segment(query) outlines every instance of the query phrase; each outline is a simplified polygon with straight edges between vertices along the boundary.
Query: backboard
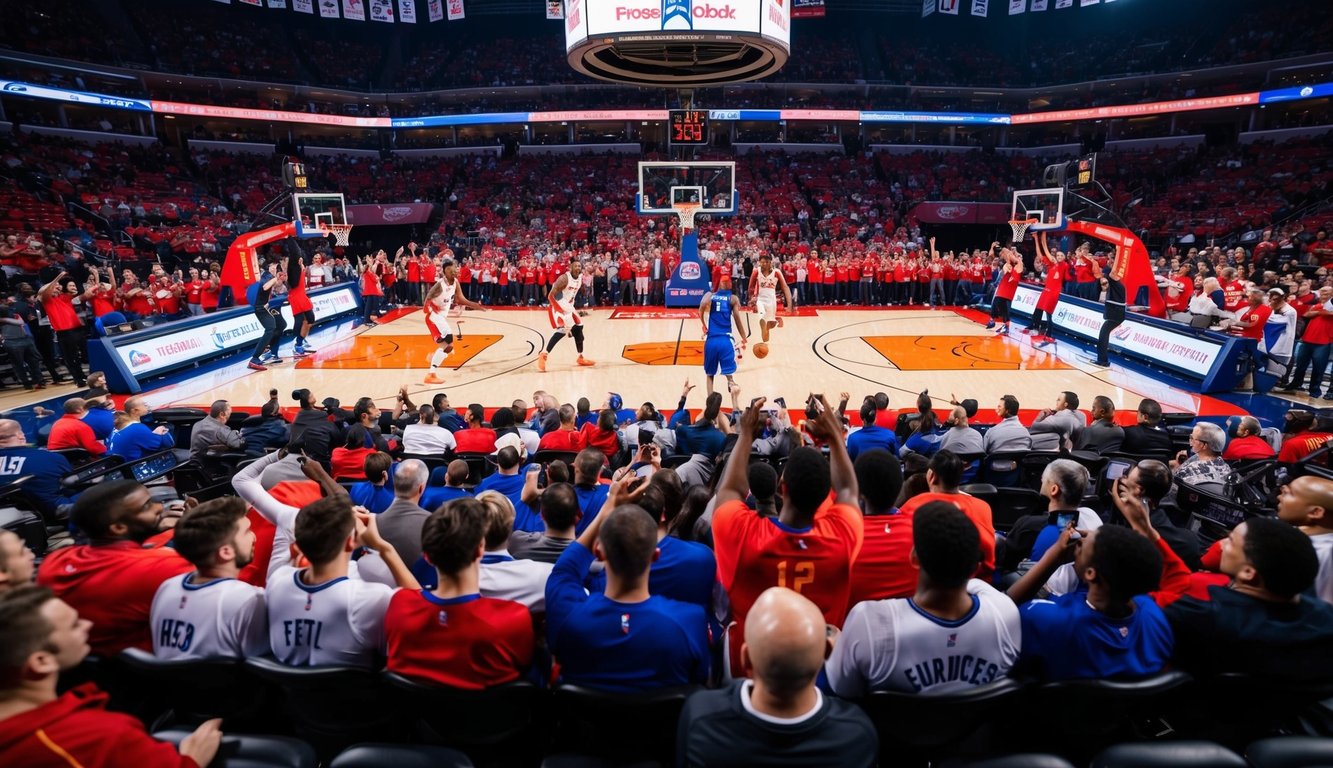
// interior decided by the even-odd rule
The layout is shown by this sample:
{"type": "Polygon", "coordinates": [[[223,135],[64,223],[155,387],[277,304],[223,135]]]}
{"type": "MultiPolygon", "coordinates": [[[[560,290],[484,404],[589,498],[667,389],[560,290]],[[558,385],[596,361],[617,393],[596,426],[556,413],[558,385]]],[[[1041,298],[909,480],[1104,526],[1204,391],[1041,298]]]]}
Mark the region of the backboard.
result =
{"type": "Polygon", "coordinates": [[[293,218],[296,223],[298,237],[305,238],[328,237],[331,225],[343,225],[348,223],[346,216],[346,206],[342,193],[294,193],[293,198],[293,218]]]}
{"type": "Polygon", "coordinates": [[[1016,190],[1013,194],[1010,221],[1031,221],[1028,231],[1047,231],[1063,229],[1065,225],[1064,208],[1065,191],[1062,187],[1016,190]]]}
{"type": "Polygon", "coordinates": [[[716,215],[730,215],[736,212],[738,198],[735,182],[735,162],[725,161],[679,162],[659,161],[639,162],[639,192],[636,196],[636,210],[640,213],[665,215],[678,213],[675,204],[699,202],[698,213],[716,215]]]}

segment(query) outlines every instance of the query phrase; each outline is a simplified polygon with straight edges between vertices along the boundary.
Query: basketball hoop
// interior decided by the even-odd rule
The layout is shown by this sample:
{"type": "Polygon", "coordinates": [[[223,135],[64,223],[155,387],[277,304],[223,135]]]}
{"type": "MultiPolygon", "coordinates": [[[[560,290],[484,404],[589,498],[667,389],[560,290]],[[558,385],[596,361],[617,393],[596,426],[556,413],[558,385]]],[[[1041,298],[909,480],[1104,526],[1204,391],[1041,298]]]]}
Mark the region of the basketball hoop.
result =
{"type": "Polygon", "coordinates": [[[687,230],[695,230],[694,220],[701,207],[701,203],[692,203],[683,202],[672,205],[679,218],[682,229],[687,230]]]}
{"type": "Polygon", "coordinates": [[[334,237],[336,246],[348,246],[350,235],[353,225],[347,224],[327,224],[322,228],[325,233],[334,237]]]}
{"type": "Polygon", "coordinates": [[[1041,222],[1037,219],[1025,219],[1023,220],[1010,220],[1009,224],[1012,230],[1012,238],[1015,243],[1023,241],[1026,233],[1031,226],[1041,222]]]}

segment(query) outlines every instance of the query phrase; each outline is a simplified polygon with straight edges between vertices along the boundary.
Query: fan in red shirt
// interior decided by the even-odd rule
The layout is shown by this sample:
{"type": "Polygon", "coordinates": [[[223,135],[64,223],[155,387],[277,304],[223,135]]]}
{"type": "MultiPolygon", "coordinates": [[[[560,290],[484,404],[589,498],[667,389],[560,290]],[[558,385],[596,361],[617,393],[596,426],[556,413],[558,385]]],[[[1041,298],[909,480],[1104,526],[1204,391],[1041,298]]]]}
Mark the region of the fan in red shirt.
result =
{"type": "MultiPolygon", "coordinates": [[[[1035,334],[1034,341],[1041,342],[1053,341],[1049,335],[1051,321],[1065,281],[1068,276],[1068,266],[1064,254],[1057,250],[1053,253],[1047,249],[1045,233],[1039,233],[1035,239],[1037,254],[1036,265],[1045,271],[1045,282],[1032,316],[1032,321],[1027,333],[1035,334]]],[[[1087,257],[1086,244],[1079,246],[1078,255],[1087,257]]]]}
{"type": "Polygon", "coordinates": [[[849,608],[863,601],[913,596],[916,590],[919,571],[909,562],[913,544],[913,515],[900,513],[894,506],[902,485],[901,466],[897,458],[886,450],[876,449],[861,453],[854,464],[863,506],[863,545],[852,567],[849,608]]]}
{"type": "Polygon", "coordinates": [[[480,567],[488,518],[484,504],[470,497],[456,500],[436,510],[424,523],[421,535],[423,555],[436,569],[439,584],[434,590],[398,590],[391,599],[384,621],[388,671],[458,689],[477,690],[514,681],[532,664],[535,645],[533,624],[528,608],[521,603],[481,596],[479,588],[480,567]]]}
{"type": "Polygon", "coordinates": [[[621,449],[621,442],[616,425],[616,411],[608,407],[604,407],[598,414],[597,420],[585,423],[580,430],[584,448],[593,448],[599,450],[609,460],[615,458],[621,449]]]}
{"type": "Polygon", "coordinates": [[[1272,308],[1267,303],[1263,291],[1253,289],[1248,292],[1248,304],[1228,331],[1244,338],[1253,339],[1257,341],[1262,339],[1265,325],[1272,313],[1272,308]]]}
{"type": "MultiPolygon", "coordinates": [[[[817,450],[802,446],[791,451],[778,486],[783,499],[778,519],[761,516],[743,502],[749,492],[747,461],[729,462],[717,492],[713,528],[719,583],[728,591],[733,617],[728,643],[732,673],[742,669],[738,662],[746,614],[760,594],[769,587],[780,586],[799,592],[819,606],[829,624],[840,627],[848,609],[852,568],[863,543],[863,522],[856,506],[859,500],[857,479],[841,437],[841,424],[822,394],[816,404],[823,410],[805,425],[814,437],[827,441],[830,452],[827,462],[817,450]]],[[[749,456],[758,426],[765,416],[761,411],[766,398],[754,400],[741,418],[733,456],[749,456]]]]}
{"type": "Polygon", "coordinates": [[[163,506],[154,500],[144,486],[131,480],[101,482],[81,494],[71,510],[70,521],[91,543],[66,547],[50,553],[38,570],[37,583],[50,588],[94,624],[90,637],[93,652],[107,657],[132,646],[151,652],[149,614],[153,598],[162,582],[176,575],[194,570],[190,563],[168,548],[144,549],[144,542],[157,533],[163,506]]]}
{"type": "Polygon", "coordinates": [[[151,738],[141,722],[132,716],[106,709],[110,697],[89,683],[57,695],[57,683],[61,673],[80,665],[89,655],[90,622],[74,608],[44,587],[24,585],[0,595],[0,647],[6,650],[0,668],[0,762],[7,766],[80,766],[84,768],[111,768],[121,766],[198,768],[212,762],[221,740],[220,720],[208,720],[177,746],[151,738]]]}
{"type": "Polygon", "coordinates": [[[153,286],[153,292],[157,307],[158,313],[166,317],[175,317],[180,314],[181,287],[172,282],[170,277],[163,275],[157,279],[156,285],[153,286]]]}
{"type": "Polygon", "coordinates": [[[1223,291],[1224,309],[1229,312],[1238,313],[1246,307],[1246,295],[1244,283],[1236,279],[1237,273],[1235,268],[1228,267],[1221,270],[1219,281],[1223,291]]]}
{"type": "Polygon", "coordinates": [[[114,270],[108,270],[113,283],[109,284],[101,282],[99,270],[95,266],[91,266],[89,270],[88,290],[90,295],[90,301],[94,317],[101,317],[116,310],[116,290],[114,284],[114,270]]]}
{"type": "Polygon", "coordinates": [[[82,420],[86,410],[85,399],[75,397],[67,399],[63,405],[64,415],[51,426],[46,445],[47,450],[82,449],[95,457],[104,454],[107,449],[95,436],[92,427],[82,420]]]}
{"type": "Polygon", "coordinates": [[[995,291],[990,322],[986,325],[987,329],[995,328],[997,321],[1002,324],[997,330],[997,334],[1008,334],[1009,328],[1010,306],[1021,278],[1022,259],[1015,251],[1007,248],[1001,250],[1002,265],[1000,279],[995,291]]]}
{"type": "Polygon", "coordinates": [[[577,412],[571,404],[564,404],[559,409],[559,428],[541,436],[538,449],[568,452],[577,452],[585,448],[585,436],[575,428],[575,424],[577,412]]]}
{"type": "Polygon", "coordinates": [[[308,345],[306,338],[315,323],[313,305],[306,292],[307,273],[304,264],[304,259],[299,247],[294,240],[290,239],[283,243],[287,251],[286,271],[288,290],[288,300],[296,329],[294,352],[295,357],[303,357],[316,352],[314,348],[308,345]]]}
{"type": "Polygon", "coordinates": [[[81,291],[73,280],[67,280],[67,272],[62,270],[55,279],[43,286],[38,292],[37,297],[46,313],[56,337],[64,363],[79,387],[86,386],[85,371],[87,341],[85,327],[74,306],[74,300],[87,300],[91,294],[90,290],[81,291]]]}

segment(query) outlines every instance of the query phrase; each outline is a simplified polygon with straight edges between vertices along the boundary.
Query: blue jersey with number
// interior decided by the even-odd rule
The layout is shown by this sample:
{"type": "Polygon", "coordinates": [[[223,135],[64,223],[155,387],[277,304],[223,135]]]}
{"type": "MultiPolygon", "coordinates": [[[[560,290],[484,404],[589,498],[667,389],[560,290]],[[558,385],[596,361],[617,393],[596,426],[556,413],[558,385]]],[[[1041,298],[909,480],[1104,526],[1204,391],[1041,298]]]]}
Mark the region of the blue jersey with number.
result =
{"type": "Polygon", "coordinates": [[[732,295],[731,290],[721,290],[714,293],[711,299],[708,321],[708,334],[709,338],[729,336],[732,322],[732,310],[730,302],[732,295]]]}

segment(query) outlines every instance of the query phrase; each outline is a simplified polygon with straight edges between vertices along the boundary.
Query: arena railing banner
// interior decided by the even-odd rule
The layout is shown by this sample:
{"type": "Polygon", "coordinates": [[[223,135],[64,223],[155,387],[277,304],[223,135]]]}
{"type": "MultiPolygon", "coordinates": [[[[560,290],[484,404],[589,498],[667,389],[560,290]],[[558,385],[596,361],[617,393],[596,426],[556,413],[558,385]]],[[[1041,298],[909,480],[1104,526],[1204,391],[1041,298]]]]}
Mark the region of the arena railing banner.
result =
{"type": "Polygon", "coordinates": [[[392,226],[410,224],[421,224],[428,221],[433,210],[433,203],[401,203],[399,204],[368,204],[350,205],[345,208],[348,223],[357,226],[392,226]]]}
{"type": "Polygon", "coordinates": [[[1007,222],[1011,213],[1010,206],[999,203],[954,202],[922,202],[911,209],[911,216],[922,223],[933,224],[1003,224],[1007,222]]]}
{"type": "MultiPolygon", "coordinates": [[[[141,392],[143,381],[211,359],[249,350],[261,337],[264,329],[249,306],[228,309],[195,318],[184,319],[121,335],[89,340],[90,363],[107,374],[111,392],[130,394],[141,392]]],[[[317,324],[360,310],[359,298],[351,282],[309,292],[317,324]]],[[[289,329],[294,327],[290,306],[284,304],[281,311],[289,329]]]]}
{"type": "Polygon", "coordinates": [[[1259,91],[1225,96],[1204,97],[1138,104],[1119,105],[1081,109],[1061,110],[1011,115],[1011,124],[1017,125],[1037,123],[1109,119],[1135,117],[1252,105],[1260,103],[1259,91]]]}
{"type": "Polygon", "coordinates": [[[795,19],[800,18],[809,18],[824,17],[826,13],[824,0],[792,0],[791,18],[795,19]]]}

